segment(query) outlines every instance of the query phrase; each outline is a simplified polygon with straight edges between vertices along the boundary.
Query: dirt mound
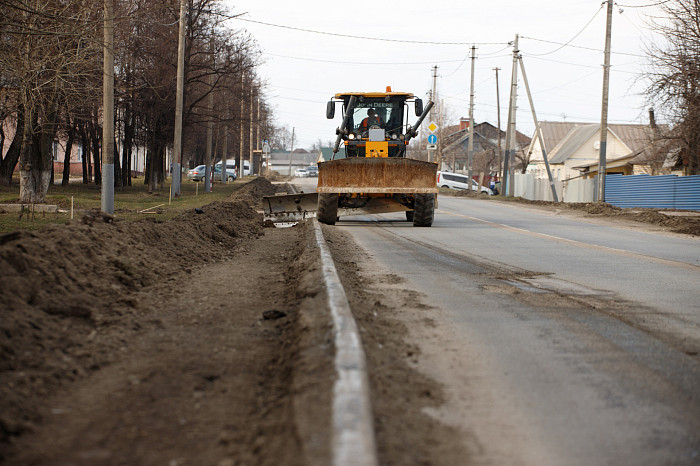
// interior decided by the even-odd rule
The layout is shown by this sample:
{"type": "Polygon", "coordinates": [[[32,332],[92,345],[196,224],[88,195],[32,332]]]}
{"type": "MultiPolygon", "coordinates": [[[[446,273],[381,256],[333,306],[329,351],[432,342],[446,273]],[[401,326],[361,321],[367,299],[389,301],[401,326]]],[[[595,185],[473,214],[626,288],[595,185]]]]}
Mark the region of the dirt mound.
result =
{"type": "MultiPolygon", "coordinates": [[[[618,215],[623,212],[621,208],[607,203],[566,203],[565,206],[570,209],[583,211],[589,214],[596,215],[618,215]]],[[[554,205],[554,203],[548,203],[554,205]]]]}
{"type": "Polygon", "coordinates": [[[278,186],[272,184],[267,178],[259,177],[247,183],[231,195],[231,199],[240,199],[251,203],[251,205],[256,207],[260,205],[263,197],[273,195],[277,192],[278,186]]]}
{"type": "Polygon", "coordinates": [[[175,275],[189,273],[200,264],[217,261],[233,255],[234,247],[240,239],[256,237],[261,233],[261,217],[244,198],[257,198],[275,187],[265,180],[255,180],[241,188],[242,193],[226,202],[216,202],[185,213],[167,222],[150,219],[134,222],[125,222],[93,212],[87,214],[80,222],[50,227],[38,232],[15,232],[0,236],[0,279],[4,292],[0,312],[0,447],[38,422],[36,404],[63,384],[81,378],[113,360],[125,342],[119,331],[102,333],[102,329],[117,327],[133,332],[143,325],[143,310],[132,296],[146,286],[169,281],[175,275]],[[102,338],[98,345],[91,344],[102,338]]]}
{"type": "Polygon", "coordinates": [[[290,181],[294,178],[287,175],[282,175],[276,172],[273,172],[269,175],[264,176],[267,180],[279,182],[282,181],[290,181]]]}
{"type": "Polygon", "coordinates": [[[476,190],[469,190],[463,189],[465,190],[458,190],[454,195],[457,197],[464,197],[477,198],[488,197],[489,195],[485,193],[481,192],[477,192],[476,190]]]}

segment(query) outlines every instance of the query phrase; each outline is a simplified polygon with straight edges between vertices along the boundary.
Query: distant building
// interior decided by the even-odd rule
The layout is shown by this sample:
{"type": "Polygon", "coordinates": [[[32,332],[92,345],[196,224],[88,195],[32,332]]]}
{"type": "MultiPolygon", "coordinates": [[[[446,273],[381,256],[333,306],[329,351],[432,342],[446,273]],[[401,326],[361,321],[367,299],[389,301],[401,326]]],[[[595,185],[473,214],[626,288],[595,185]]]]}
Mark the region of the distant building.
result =
{"type": "Polygon", "coordinates": [[[310,153],[302,149],[297,149],[291,153],[288,151],[272,151],[270,154],[270,169],[282,175],[293,175],[295,170],[298,168],[304,168],[316,164],[318,155],[315,153],[310,153]]]}

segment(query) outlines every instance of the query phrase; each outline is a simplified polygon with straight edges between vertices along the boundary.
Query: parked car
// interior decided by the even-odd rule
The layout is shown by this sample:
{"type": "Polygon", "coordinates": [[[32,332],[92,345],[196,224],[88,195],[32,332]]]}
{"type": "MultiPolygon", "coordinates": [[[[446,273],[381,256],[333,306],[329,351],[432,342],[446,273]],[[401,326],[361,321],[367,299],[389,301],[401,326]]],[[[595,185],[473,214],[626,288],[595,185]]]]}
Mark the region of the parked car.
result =
{"type": "Polygon", "coordinates": [[[308,178],[309,177],[318,177],[318,167],[316,166],[310,166],[306,168],[308,178]]]}
{"type": "MultiPolygon", "coordinates": [[[[469,176],[455,173],[443,172],[438,171],[437,174],[437,185],[440,187],[455,189],[465,190],[469,188],[469,176]]],[[[472,190],[476,191],[480,189],[480,192],[485,193],[489,195],[493,195],[493,191],[486,187],[479,187],[479,184],[476,180],[472,179],[472,190]]]]}
{"type": "MultiPolygon", "coordinates": [[[[235,165],[233,168],[229,168],[229,165],[227,164],[226,176],[228,177],[225,179],[229,182],[234,182],[237,178],[237,174],[235,170],[235,165]]],[[[221,165],[219,164],[213,168],[214,170],[212,174],[212,179],[215,181],[222,181],[221,172],[221,165]]]]}
{"type": "Polygon", "coordinates": [[[297,177],[307,177],[307,170],[303,168],[296,168],[294,176],[297,177]]]}
{"type": "Polygon", "coordinates": [[[206,166],[204,165],[200,165],[196,167],[187,171],[187,178],[190,180],[197,181],[201,181],[204,179],[206,166]]]}

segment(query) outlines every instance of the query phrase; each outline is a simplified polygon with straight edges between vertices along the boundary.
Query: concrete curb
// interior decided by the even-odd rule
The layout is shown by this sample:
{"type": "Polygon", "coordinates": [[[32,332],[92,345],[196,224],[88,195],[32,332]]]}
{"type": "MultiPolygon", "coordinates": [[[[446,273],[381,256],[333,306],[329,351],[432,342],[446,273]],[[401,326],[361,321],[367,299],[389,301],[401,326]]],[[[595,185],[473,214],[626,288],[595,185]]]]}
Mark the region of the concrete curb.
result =
{"type": "Polygon", "coordinates": [[[337,375],[333,393],[332,420],[332,465],[337,466],[361,465],[366,466],[378,466],[378,461],[374,434],[369,385],[365,357],[356,323],[353,316],[344,290],[339,278],[329,249],[325,242],[319,222],[313,218],[316,241],[320,251],[323,279],[328,297],[328,303],[332,318],[335,348],[335,364],[337,375]]]}

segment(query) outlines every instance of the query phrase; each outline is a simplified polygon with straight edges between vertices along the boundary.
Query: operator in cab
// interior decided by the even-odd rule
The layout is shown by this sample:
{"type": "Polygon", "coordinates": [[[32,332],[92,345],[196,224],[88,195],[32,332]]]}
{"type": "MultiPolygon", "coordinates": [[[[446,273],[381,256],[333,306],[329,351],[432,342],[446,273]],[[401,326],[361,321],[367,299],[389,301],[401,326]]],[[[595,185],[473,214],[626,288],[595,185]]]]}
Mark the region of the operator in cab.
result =
{"type": "Polygon", "coordinates": [[[366,130],[370,127],[376,125],[383,127],[384,124],[380,117],[378,116],[373,108],[369,108],[367,112],[367,118],[363,119],[360,125],[360,130],[366,130]]]}

